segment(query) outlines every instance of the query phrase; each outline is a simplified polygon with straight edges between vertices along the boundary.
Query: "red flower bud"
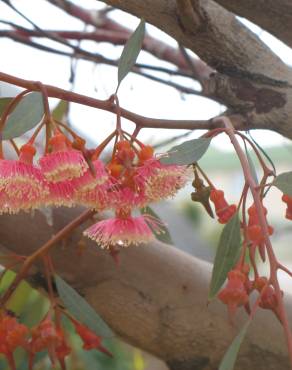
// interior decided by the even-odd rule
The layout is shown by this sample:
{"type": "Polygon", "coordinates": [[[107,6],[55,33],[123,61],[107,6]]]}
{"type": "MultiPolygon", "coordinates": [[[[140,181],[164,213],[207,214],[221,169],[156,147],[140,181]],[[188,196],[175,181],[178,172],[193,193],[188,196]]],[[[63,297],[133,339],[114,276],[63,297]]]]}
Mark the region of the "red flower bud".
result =
{"type": "Polygon", "coordinates": [[[228,204],[224,197],[224,192],[220,190],[214,189],[212,189],[210,193],[210,200],[214,203],[215,207],[216,214],[218,218],[219,223],[226,224],[233,216],[236,212],[236,205],[232,204],[233,205],[228,205],[228,204]]]}
{"type": "Polygon", "coordinates": [[[96,349],[111,357],[112,357],[112,354],[101,344],[102,338],[98,336],[85,326],[75,321],[73,321],[74,326],[77,333],[79,335],[83,342],[83,349],[86,350],[96,349]]]}
{"type": "Polygon", "coordinates": [[[60,346],[62,342],[62,337],[57,331],[55,325],[51,319],[49,315],[43,320],[41,321],[39,325],[32,330],[32,336],[29,343],[28,349],[30,353],[29,360],[29,368],[32,369],[33,365],[33,361],[36,353],[42,351],[47,350],[51,361],[54,367],[57,357],[56,348],[60,346]]]}
{"type": "MultiPolygon", "coordinates": [[[[253,245],[256,246],[260,246],[260,244],[264,242],[264,233],[259,223],[258,215],[257,210],[254,204],[248,209],[249,219],[247,230],[247,234],[248,238],[253,245]]],[[[273,229],[272,227],[268,225],[268,229],[269,235],[273,235],[273,229]]],[[[267,209],[263,206],[265,216],[267,213],[267,209]]]]}
{"type": "Polygon", "coordinates": [[[26,339],[28,332],[28,328],[22,324],[18,323],[15,317],[6,313],[0,316],[0,351],[6,358],[12,370],[16,370],[15,364],[13,356],[13,353],[16,348],[21,346],[24,347],[26,346],[26,339]]]}
{"type": "Polygon", "coordinates": [[[148,160],[152,158],[154,153],[154,149],[153,147],[149,145],[144,145],[146,146],[143,146],[138,154],[138,155],[140,162],[142,162],[148,160]]]}
{"type": "Polygon", "coordinates": [[[288,194],[283,194],[282,198],[283,202],[287,204],[286,212],[285,217],[290,220],[292,220],[292,196],[286,195],[288,194]]]}
{"type": "Polygon", "coordinates": [[[232,270],[228,273],[228,281],[225,287],[219,292],[218,297],[222,302],[228,306],[229,314],[233,316],[238,306],[244,305],[248,303],[248,296],[245,285],[247,279],[247,275],[236,269],[232,270]]]}

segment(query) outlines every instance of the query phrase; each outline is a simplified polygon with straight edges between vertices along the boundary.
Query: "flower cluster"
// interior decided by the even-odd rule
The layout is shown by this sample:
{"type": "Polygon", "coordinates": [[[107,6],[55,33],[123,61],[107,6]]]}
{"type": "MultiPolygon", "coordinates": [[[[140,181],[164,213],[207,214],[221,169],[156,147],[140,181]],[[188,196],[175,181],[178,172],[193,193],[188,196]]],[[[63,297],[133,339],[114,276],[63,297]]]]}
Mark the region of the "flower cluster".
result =
{"type": "MultiPolygon", "coordinates": [[[[13,354],[16,348],[21,347],[28,353],[29,361],[29,370],[33,369],[34,358],[38,352],[47,351],[53,368],[58,362],[63,370],[66,369],[65,359],[71,352],[71,348],[66,338],[65,333],[59,320],[52,320],[51,315],[47,314],[44,318],[38,325],[31,329],[24,325],[19,323],[17,319],[12,312],[8,311],[0,314],[0,353],[5,356],[10,366],[11,370],[16,370],[16,367],[13,354]]],[[[89,350],[96,349],[112,358],[112,354],[102,345],[102,338],[98,336],[83,324],[70,317],[70,319],[75,329],[76,334],[80,337],[83,342],[83,350],[89,350]]]]}
{"type": "Polygon", "coordinates": [[[153,230],[159,230],[159,223],[149,215],[133,216],[133,211],[144,207],[150,203],[159,201],[174,196],[179,189],[184,186],[188,178],[188,171],[186,166],[164,165],[155,157],[153,148],[148,145],[144,145],[137,140],[133,142],[124,138],[116,141],[111,158],[108,163],[104,163],[98,158],[103,148],[98,147],[95,151],[84,150],[84,141],[79,147],[58,129],[49,140],[46,153],[39,158],[38,162],[34,161],[36,153],[32,140],[20,148],[18,160],[0,159],[0,213],[16,213],[22,210],[28,211],[43,206],[66,206],[83,205],[98,211],[111,210],[115,213],[115,217],[110,219],[98,222],[85,231],[85,235],[96,242],[103,248],[110,248],[116,244],[123,246],[149,242],[154,238],[153,230]]]}

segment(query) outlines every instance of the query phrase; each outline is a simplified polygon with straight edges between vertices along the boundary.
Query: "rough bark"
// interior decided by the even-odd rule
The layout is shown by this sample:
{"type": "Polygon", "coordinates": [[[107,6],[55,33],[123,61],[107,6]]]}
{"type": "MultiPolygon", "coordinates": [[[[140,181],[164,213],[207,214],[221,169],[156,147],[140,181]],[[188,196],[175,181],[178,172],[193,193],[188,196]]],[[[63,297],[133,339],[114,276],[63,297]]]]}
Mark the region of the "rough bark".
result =
{"type": "Polygon", "coordinates": [[[215,0],[215,1],[234,13],[251,21],[267,31],[292,48],[292,34],[291,30],[292,18],[292,4],[290,0],[279,0],[275,1],[271,0],[259,0],[255,1],[251,0],[240,1],[234,0],[215,0]]]}
{"type": "MultiPolygon", "coordinates": [[[[206,300],[211,266],[207,263],[192,257],[175,248],[156,242],[151,245],[123,250],[120,268],[116,267],[113,261],[105,252],[98,250],[95,244],[88,242],[82,258],[76,254],[76,245],[81,236],[78,229],[66,242],[66,246],[59,245],[54,252],[54,263],[58,272],[71,284],[92,304],[118,335],[127,341],[165,360],[170,368],[178,370],[201,369],[214,370],[218,368],[218,363],[227,347],[240,326],[247,318],[246,314],[239,315],[234,328],[228,322],[225,307],[217,302],[206,305],[206,300]]],[[[240,353],[236,369],[283,370],[288,368],[288,361],[281,326],[271,313],[262,310],[257,315],[240,353]]],[[[22,254],[27,254],[36,249],[53,234],[69,222],[80,211],[59,209],[53,212],[52,218],[53,224],[49,226],[44,215],[37,211],[33,217],[24,214],[0,217],[0,237],[2,245],[22,254]]],[[[30,278],[37,286],[39,282],[39,273],[30,278]]],[[[287,296],[287,303],[291,308],[292,300],[287,296]]]]}
{"type": "Polygon", "coordinates": [[[260,39],[239,22],[233,14],[228,12],[222,7],[210,0],[195,1],[187,0],[182,1],[168,0],[129,0],[125,1],[117,0],[105,0],[104,2],[140,17],[143,17],[148,22],[163,30],[170,35],[176,40],[193,51],[210,66],[215,68],[219,71],[224,70],[233,70],[236,66],[238,70],[247,71],[252,74],[261,74],[271,78],[282,80],[286,78],[286,74],[288,69],[272,51],[260,41],[260,39]]]}

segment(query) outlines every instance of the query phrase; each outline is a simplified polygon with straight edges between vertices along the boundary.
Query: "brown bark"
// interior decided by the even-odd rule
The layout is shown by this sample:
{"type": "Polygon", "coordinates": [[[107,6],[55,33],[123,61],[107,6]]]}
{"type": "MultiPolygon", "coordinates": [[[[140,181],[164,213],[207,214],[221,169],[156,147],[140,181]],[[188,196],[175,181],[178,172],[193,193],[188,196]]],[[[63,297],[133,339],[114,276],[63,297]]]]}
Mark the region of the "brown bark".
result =
{"type": "Polygon", "coordinates": [[[279,0],[275,1],[271,0],[259,0],[255,1],[251,0],[240,1],[234,0],[215,0],[215,1],[234,13],[251,21],[270,33],[283,42],[292,48],[292,34],[291,30],[292,18],[292,4],[290,0],[279,0]]]}
{"type": "Polygon", "coordinates": [[[251,74],[258,74],[275,79],[281,80],[285,80],[289,69],[266,45],[261,42],[259,38],[238,21],[235,16],[211,0],[194,1],[188,0],[184,1],[164,0],[129,0],[125,1],[115,0],[105,0],[104,2],[108,4],[140,17],[171,35],[177,41],[193,51],[210,66],[215,68],[219,71],[228,71],[239,70],[247,71],[251,74]],[[193,17],[189,15],[193,13],[193,17]]]}
{"type": "MultiPolygon", "coordinates": [[[[58,245],[54,252],[54,263],[58,272],[90,302],[113,329],[119,335],[127,341],[165,360],[171,369],[185,370],[202,369],[215,370],[224,352],[241,325],[248,317],[244,314],[239,315],[234,328],[228,322],[225,307],[216,301],[207,307],[206,300],[211,268],[209,264],[184,253],[173,247],[157,242],[147,246],[129,248],[122,251],[120,268],[116,267],[112,259],[104,252],[99,250],[94,243],[88,242],[82,258],[76,254],[76,245],[81,236],[78,229],[66,242],[66,246],[58,245]]],[[[288,368],[285,345],[280,325],[270,312],[260,311],[257,315],[241,351],[236,369],[283,370],[288,368]]],[[[37,211],[34,217],[24,214],[0,217],[0,236],[2,245],[22,254],[31,253],[81,211],[75,209],[71,210],[57,209],[52,214],[53,225],[49,226],[44,215],[37,211]]],[[[31,281],[38,285],[38,274],[31,277],[31,281]]],[[[287,296],[289,308],[292,302],[287,296]]]]}

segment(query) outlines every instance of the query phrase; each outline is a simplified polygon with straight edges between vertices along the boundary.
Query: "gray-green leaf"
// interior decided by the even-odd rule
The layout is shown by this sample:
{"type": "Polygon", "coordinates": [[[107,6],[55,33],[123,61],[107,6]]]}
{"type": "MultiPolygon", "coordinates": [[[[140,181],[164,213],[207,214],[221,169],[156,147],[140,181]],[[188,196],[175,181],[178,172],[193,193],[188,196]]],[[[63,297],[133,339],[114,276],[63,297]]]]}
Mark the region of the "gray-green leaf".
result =
{"type": "Polygon", "coordinates": [[[37,92],[33,92],[24,96],[17,105],[8,117],[5,125],[3,131],[3,139],[6,140],[14,138],[20,136],[34,127],[40,122],[44,114],[43,98],[41,93],[37,92]]]}
{"type": "Polygon", "coordinates": [[[153,217],[159,221],[160,225],[160,230],[158,233],[156,230],[152,229],[153,232],[158,240],[167,244],[173,245],[173,242],[169,231],[162,220],[161,219],[153,210],[153,209],[148,206],[145,207],[141,209],[141,211],[142,214],[147,214],[153,217]]]}
{"type": "Polygon", "coordinates": [[[277,187],[279,189],[285,194],[292,196],[292,172],[286,172],[277,176],[273,182],[273,185],[277,187]]]}
{"type": "Polygon", "coordinates": [[[140,51],[141,50],[145,32],[145,20],[141,19],[140,23],[125,45],[118,63],[118,87],[126,75],[130,72],[134,65],[136,61],[140,51]]]}
{"type": "Polygon", "coordinates": [[[8,105],[12,100],[14,98],[10,98],[6,97],[4,98],[0,98],[0,114],[1,116],[8,105]]]}
{"type": "Polygon", "coordinates": [[[229,347],[222,360],[219,367],[219,370],[233,370],[237,357],[241,344],[245,336],[250,323],[250,319],[242,328],[238,334],[234,339],[229,347]]]}
{"type": "Polygon", "coordinates": [[[247,158],[250,168],[252,176],[256,184],[258,185],[259,183],[255,167],[253,160],[250,155],[248,151],[249,150],[246,150],[246,154],[247,158]]]}
{"type": "Polygon", "coordinates": [[[237,212],[224,227],[220,237],[213,268],[211,281],[208,296],[209,300],[213,299],[217,294],[226,279],[228,273],[233,267],[238,258],[239,252],[241,246],[240,227],[240,222],[238,212],[237,212]]]}
{"type": "Polygon", "coordinates": [[[62,100],[61,99],[53,110],[52,113],[53,118],[58,121],[62,121],[66,117],[68,109],[68,105],[69,105],[68,101],[62,100]]]}
{"type": "Polygon", "coordinates": [[[201,138],[197,139],[194,139],[183,143],[179,145],[175,146],[168,151],[166,156],[160,159],[160,162],[164,164],[188,165],[196,162],[204,155],[208,148],[211,142],[211,138],[201,138]]]}
{"type": "Polygon", "coordinates": [[[58,293],[64,304],[67,310],[79,321],[85,325],[97,335],[107,338],[112,337],[113,333],[106,323],[104,321],[91,306],[87,303],[85,299],[79,295],[79,293],[68,284],[60,277],[56,275],[55,280],[58,293]]]}

